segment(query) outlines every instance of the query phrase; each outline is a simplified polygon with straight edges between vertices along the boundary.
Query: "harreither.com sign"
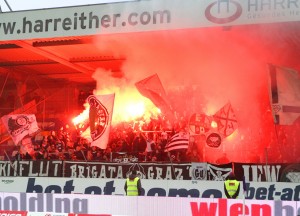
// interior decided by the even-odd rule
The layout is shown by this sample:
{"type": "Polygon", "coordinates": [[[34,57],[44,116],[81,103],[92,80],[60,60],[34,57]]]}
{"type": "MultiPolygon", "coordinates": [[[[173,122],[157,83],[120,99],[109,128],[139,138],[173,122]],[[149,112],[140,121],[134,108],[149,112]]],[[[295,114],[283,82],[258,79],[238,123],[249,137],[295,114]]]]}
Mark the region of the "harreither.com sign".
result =
{"type": "Polygon", "coordinates": [[[117,3],[93,5],[26,11],[0,13],[0,40],[17,40],[39,38],[45,38],[89,35],[118,33],[165,30],[194,28],[254,24],[300,21],[300,2],[292,0],[283,0],[279,1],[273,0],[268,1],[258,0],[188,0],[150,0],[148,1],[141,1],[117,3]]]}

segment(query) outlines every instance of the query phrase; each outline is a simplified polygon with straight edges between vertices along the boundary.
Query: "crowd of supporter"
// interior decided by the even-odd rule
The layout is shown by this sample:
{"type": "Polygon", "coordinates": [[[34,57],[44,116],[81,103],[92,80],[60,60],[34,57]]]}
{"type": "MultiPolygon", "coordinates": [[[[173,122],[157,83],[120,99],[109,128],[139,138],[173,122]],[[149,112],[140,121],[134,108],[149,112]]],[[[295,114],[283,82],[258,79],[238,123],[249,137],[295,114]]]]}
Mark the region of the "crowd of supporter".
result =
{"type": "MultiPolygon", "coordinates": [[[[182,118],[170,126],[168,121],[153,119],[146,124],[144,120],[142,125],[136,122],[131,124],[129,123],[121,123],[112,127],[111,129],[109,142],[106,149],[101,149],[96,146],[91,146],[91,142],[79,135],[81,132],[67,125],[55,131],[43,132],[31,138],[32,144],[32,151],[22,151],[22,144],[11,155],[11,160],[68,160],[116,162],[203,162],[202,153],[196,146],[191,138],[188,149],[182,149],[169,152],[165,152],[165,147],[170,137],[182,129],[187,129],[187,119],[182,118]]],[[[276,151],[280,148],[273,148],[276,152],[269,152],[269,162],[291,162],[287,159],[292,157],[290,153],[285,157],[284,151],[276,151]]],[[[230,154],[223,152],[218,159],[211,161],[211,163],[222,164],[230,163],[230,154]]],[[[249,162],[253,162],[258,163],[263,162],[257,153],[249,156],[249,162]]],[[[286,139],[285,135],[285,130],[279,130],[279,138],[286,139]]]]}
{"type": "Polygon", "coordinates": [[[20,149],[12,152],[12,160],[69,160],[102,161],[123,162],[150,161],[154,162],[159,161],[172,161],[176,162],[185,161],[189,161],[186,157],[187,149],[184,149],[171,152],[165,152],[165,146],[169,138],[177,132],[185,128],[187,122],[183,119],[177,124],[170,125],[169,123],[162,120],[153,119],[146,123],[144,121],[136,121],[131,124],[127,123],[121,123],[112,127],[110,133],[110,138],[106,149],[101,149],[96,146],[91,146],[91,142],[87,139],[81,136],[81,131],[67,125],[56,131],[45,132],[41,133],[31,139],[32,143],[32,151],[22,151],[22,146],[19,146],[20,149]],[[43,136],[39,135],[44,134],[43,136]]]}
{"type": "MultiPolygon", "coordinates": [[[[31,150],[22,149],[22,144],[14,147],[14,151],[10,151],[8,157],[2,153],[0,148],[0,156],[4,155],[4,159],[21,160],[73,160],[119,162],[200,162],[207,162],[219,164],[234,162],[264,163],[265,162],[274,163],[299,162],[298,157],[300,150],[297,146],[300,142],[300,118],[295,122],[293,126],[279,126],[269,125],[271,115],[266,112],[266,116],[262,116],[262,123],[260,127],[259,133],[255,133],[255,126],[253,131],[243,125],[239,126],[239,138],[228,140],[226,144],[222,143],[220,147],[214,149],[207,147],[205,137],[201,136],[194,137],[190,137],[190,142],[188,148],[169,152],[165,152],[165,147],[170,137],[180,130],[190,131],[189,121],[192,114],[199,110],[204,112],[203,108],[193,106],[188,103],[184,106],[181,104],[186,100],[181,100],[180,106],[176,107],[178,103],[174,102],[175,118],[172,122],[163,116],[158,116],[148,119],[136,119],[131,122],[123,122],[111,127],[109,142],[105,149],[101,149],[95,146],[91,146],[91,141],[83,137],[79,128],[64,123],[53,131],[45,130],[31,138],[32,146],[31,150]]],[[[176,97],[169,94],[170,100],[178,101],[178,93],[182,94],[182,98],[191,98],[186,95],[192,95],[195,93],[179,88],[176,97]]],[[[193,97],[192,104],[201,104],[201,101],[205,101],[202,96],[197,95],[197,97],[193,97]]],[[[262,111],[268,106],[262,105],[262,111]]],[[[83,95],[82,100],[87,97],[83,95]]]]}

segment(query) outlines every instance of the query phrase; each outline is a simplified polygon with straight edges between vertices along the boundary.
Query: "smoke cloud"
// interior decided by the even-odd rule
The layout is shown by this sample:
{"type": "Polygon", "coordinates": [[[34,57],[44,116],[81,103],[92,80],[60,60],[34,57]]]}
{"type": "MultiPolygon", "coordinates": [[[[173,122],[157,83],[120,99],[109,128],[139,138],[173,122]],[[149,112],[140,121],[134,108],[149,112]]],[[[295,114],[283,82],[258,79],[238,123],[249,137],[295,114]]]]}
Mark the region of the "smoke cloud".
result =
{"type": "MultiPolygon", "coordinates": [[[[292,23],[290,24],[279,24],[257,25],[210,28],[165,31],[106,35],[102,35],[97,38],[97,48],[104,53],[112,53],[115,58],[125,58],[121,71],[122,77],[115,78],[111,75],[113,72],[100,69],[93,75],[97,82],[97,90],[101,92],[105,89],[118,89],[118,92],[127,92],[136,91],[134,83],[155,73],[159,76],[166,91],[171,96],[172,91],[182,92],[177,99],[177,108],[184,110],[189,108],[189,114],[197,112],[204,112],[209,115],[213,114],[229,101],[235,110],[239,126],[238,136],[231,140],[224,140],[222,148],[214,151],[227,152],[227,156],[233,161],[242,161],[240,150],[244,150],[249,159],[254,155],[259,155],[264,162],[266,149],[275,149],[276,141],[276,135],[270,110],[267,81],[267,63],[285,66],[299,70],[300,66],[294,46],[299,48],[300,29],[295,27],[300,23],[292,23]],[[187,86],[195,91],[186,90],[187,86]]],[[[206,149],[206,154],[212,154],[211,149],[206,149]]],[[[216,158],[210,158],[213,162],[216,158]]]]}

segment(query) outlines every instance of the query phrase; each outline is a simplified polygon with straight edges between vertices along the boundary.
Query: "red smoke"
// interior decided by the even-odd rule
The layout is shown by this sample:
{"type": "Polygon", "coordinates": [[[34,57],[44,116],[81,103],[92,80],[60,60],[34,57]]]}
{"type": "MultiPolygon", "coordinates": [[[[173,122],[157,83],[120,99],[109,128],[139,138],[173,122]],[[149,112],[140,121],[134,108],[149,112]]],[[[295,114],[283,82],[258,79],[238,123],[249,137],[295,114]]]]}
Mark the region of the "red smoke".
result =
{"type": "MultiPolygon", "coordinates": [[[[269,162],[295,162],[299,153],[295,145],[300,142],[299,119],[293,126],[279,127],[274,125],[270,110],[267,81],[267,63],[289,67],[300,71],[299,52],[294,48],[299,46],[300,30],[298,21],[293,23],[237,26],[226,28],[204,28],[166,31],[107,35],[98,36],[96,43],[99,50],[112,53],[116,57],[127,59],[122,67],[123,78],[116,78],[110,77],[103,79],[103,72],[95,73],[94,77],[97,81],[97,91],[118,88],[120,92],[131,92],[126,90],[134,88],[134,83],[157,72],[171,101],[175,102],[176,110],[189,115],[196,112],[202,112],[211,115],[230,101],[236,112],[239,128],[234,136],[224,140],[220,148],[214,149],[202,146],[204,161],[213,162],[225,152],[230,161],[241,162],[258,162],[258,157],[262,163],[269,162]],[[283,127],[285,136],[280,132],[283,127]],[[286,136],[288,141],[282,141],[286,136]]],[[[120,100],[121,96],[116,95],[116,101],[120,100]]]]}

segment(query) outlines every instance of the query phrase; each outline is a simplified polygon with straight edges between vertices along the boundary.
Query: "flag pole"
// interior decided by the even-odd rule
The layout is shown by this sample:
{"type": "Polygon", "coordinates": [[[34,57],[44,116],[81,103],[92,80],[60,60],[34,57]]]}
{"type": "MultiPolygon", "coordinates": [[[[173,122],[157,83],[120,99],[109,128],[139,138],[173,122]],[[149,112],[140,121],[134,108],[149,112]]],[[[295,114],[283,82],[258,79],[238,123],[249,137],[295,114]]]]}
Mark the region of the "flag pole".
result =
{"type": "MultiPolygon", "coordinates": [[[[7,153],[5,149],[4,152],[6,156],[9,161],[11,168],[15,171],[13,172],[17,175],[15,176],[19,176],[16,169],[14,167],[12,163],[10,158],[7,153]]],[[[19,153],[18,152],[18,154],[19,154],[19,153]]],[[[19,157],[19,156],[18,155],[18,157],[19,157]]]]}
{"type": "Polygon", "coordinates": [[[175,181],[177,179],[176,176],[174,167],[173,162],[170,156],[170,152],[168,150],[168,157],[170,161],[172,169],[174,175],[175,181]]]}
{"type": "Polygon", "coordinates": [[[84,158],[86,164],[88,168],[88,175],[90,178],[91,176],[90,177],[91,172],[90,166],[86,157],[82,149],[80,150],[82,155],[84,158]]]}
{"type": "Polygon", "coordinates": [[[243,176],[243,216],[245,216],[245,211],[246,203],[245,205],[246,195],[247,190],[246,187],[245,176],[243,176]]]}
{"type": "MultiPolygon", "coordinates": [[[[275,135],[277,143],[277,148],[279,144],[279,138],[277,129],[276,124],[277,123],[274,123],[274,127],[275,135]]],[[[266,169],[268,166],[268,150],[266,146],[265,150],[266,164],[266,169]]],[[[269,179],[268,172],[266,173],[266,177],[267,183],[269,179]]]]}
{"type": "MultiPolygon", "coordinates": [[[[268,151],[266,146],[265,150],[266,162],[266,170],[268,167],[268,151]]],[[[268,183],[268,177],[269,179],[268,175],[268,172],[266,172],[266,179],[268,183]]]]}

